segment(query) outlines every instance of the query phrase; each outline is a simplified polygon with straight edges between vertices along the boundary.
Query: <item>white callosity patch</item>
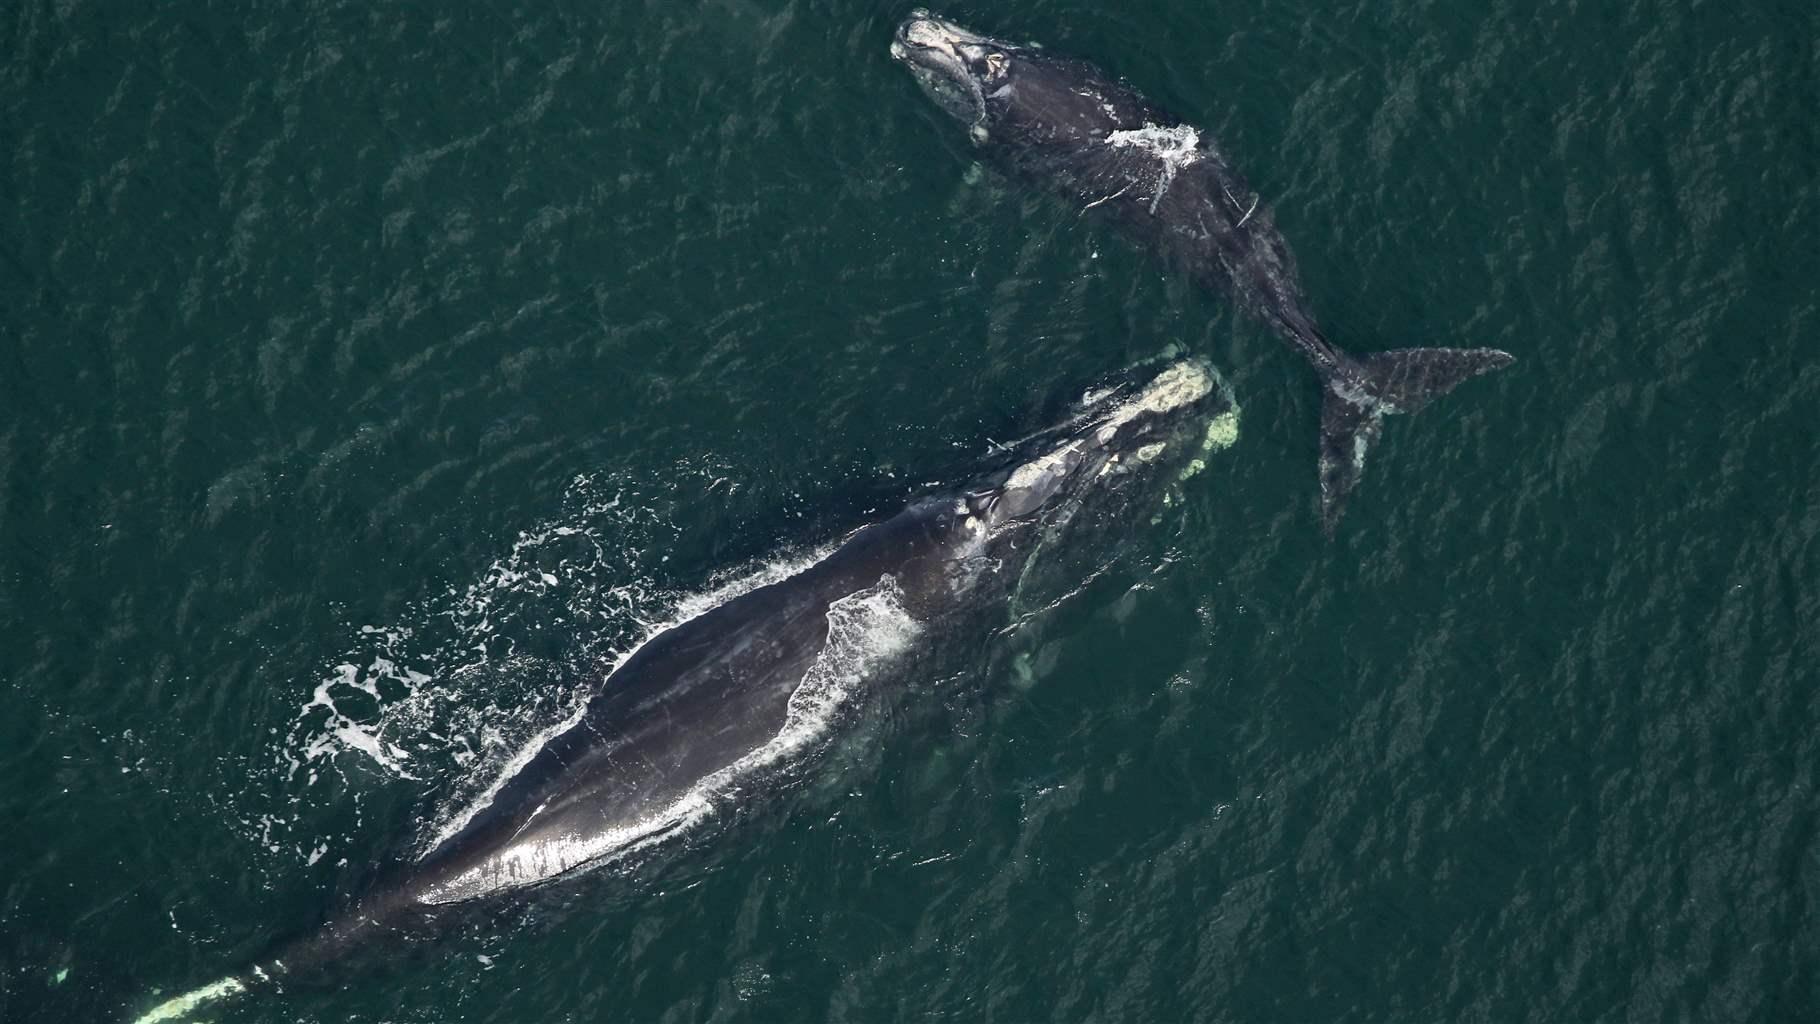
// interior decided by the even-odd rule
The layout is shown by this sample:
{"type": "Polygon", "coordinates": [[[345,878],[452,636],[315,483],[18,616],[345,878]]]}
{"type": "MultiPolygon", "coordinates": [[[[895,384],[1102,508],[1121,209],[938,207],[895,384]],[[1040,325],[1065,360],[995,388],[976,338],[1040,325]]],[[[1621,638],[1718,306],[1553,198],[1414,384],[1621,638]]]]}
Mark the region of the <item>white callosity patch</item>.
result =
{"type": "Polygon", "coordinates": [[[1149,209],[1153,213],[1178,172],[1202,158],[1199,151],[1200,139],[1197,129],[1187,124],[1166,128],[1147,122],[1141,128],[1113,131],[1105,139],[1106,144],[1115,148],[1139,150],[1157,159],[1160,164],[1149,209]]]}
{"type": "Polygon", "coordinates": [[[1236,404],[1209,423],[1203,443],[1204,449],[1208,451],[1222,450],[1230,447],[1237,442],[1239,434],[1239,410],[1236,404]]]}
{"type": "Polygon", "coordinates": [[[1207,457],[1213,453],[1230,447],[1237,442],[1239,434],[1239,407],[1235,403],[1209,423],[1204,435],[1199,453],[1186,464],[1178,476],[1178,481],[1185,481],[1205,469],[1207,457]]]}
{"type": "Polygon", "coordinates": [[[896,579],[886,575],[877,585],[832,602],[827,613],[829,628],[826,644],[789,698],[784,722],[773,738],[701,780],[680,797],[642,819],[621,828],[519,846],[503,857],[448,880],[430,898],[430,902],[455,902],[506,889],[540,882],[583,866],[624,856],[703,821],[750,775],[796,756],[828,734],[840,709],[858,692],[861,682],[886,660],[905,649],[921,628],[905,609],[896,579]]]}
{"type": "MultiPolygon", "coordinates": [[[[1100,430],[1112,430],[1141,414],[1166,412],[1203,399],[1215,386],[1215,379],[1207,369],[1193,362],[1180,362],[1166,369],[1142,392],[1116,409],[1100,430]]],[[[1199,450],[1178,475],[1178,480],[1185,480],[1204,470],[1206,457],[1214,451],[1229,447],[1237,441],[1240,410],[1227,394],[1228,407],[1209,422],[1199,450]]],[[[1149,462],[1160,453],[1161,446],[1148,446],[1137,453],[1140,460],[1149,462]]]]}
{"type": "MultiPolygon", "coordinates": [[[[1207,370],[1191,362],[1183,362],[1172,366],[1161,374],[1140,394],[1119,407],[1101,428],[1102,436],[1110,436],[1110,432],[1139,415],[1165,413],[1200,400],[1214,388],[1214,380],[1207,370]]],[[[1135,454],[1140,462],[1150,462],[1157,458],[1167,445],[1158,442],[1141,447],[1135,454]]],[[[1183,474],[1184,479],[1204,464],[1198,457],[1191,465],[1195,468],[1183,474]]],[[[1228,410],[1217,422],[1231,418],[1236,424],[1236,410],[1228,410]]]]}
{"type": "Polygon", "coordinates": [[[904,29],[902,42],[894,40],[889,49],[893,58],[906,63],[923,88],[939,103],[970,123],[970,134],[977,143],[984,143],[989,137],[985,126],[986,106],[982,84],[968,71],[968,61],[982,58],[993,41],[966,31],[950,23],[924,16],[911,21],[904,29]],[[970,106],[969,114],[960,109],[962,104],[970,106]]]}
{"type": "Polygon", "coordinates": [[[1066,475],[1069,458],[1077,453],[1080,443],[1077,439],[1035,459],[1018,466],[1005,481],[1004,490],[1008,492],[1025,490],[1039,485],[1047,478],[1066,475]]]}
{"type": "Polygon", "coordinates": [[[1192,362],[1182,362],[1171,366],[1156,377],[1139,393],[1121,404],[1109,414],[1100,428],[1101,432],[1116,429],[1141,415],[1166,413],[1200,400],[1212,391],[1215,382],[1208,370],[1192,362]]]}
{"type": "MultiPolygon", "coordinates": [[[[1120,428],[1142,415],[1165,414],[1200,400],[1212,391],[1215,382],[1208,370],[1192,362],[1180,362],[1164,370],[1140,392],[1122,402],[1099,418],[1093,431],[1094,441],[1103,446],[1111,443],[1120,428]]],[[[1019,466],[1007,478],[1003,489],[1007,494],[1040,488],[1067,475],[1087,441],[1077,437],[1019,466]]],[[[1139,462],[1152,462],[1166,446],[1161,441],[1144,446],[1134,453],[1139,462]]],[[[1097,405],[1106,401],[1108,392],[1089,393],[1084,404],[1097,405]]],[[[1100,469],[1102,476],[1118,465],[1116,452],[1112,460],[1100,469]]]]}

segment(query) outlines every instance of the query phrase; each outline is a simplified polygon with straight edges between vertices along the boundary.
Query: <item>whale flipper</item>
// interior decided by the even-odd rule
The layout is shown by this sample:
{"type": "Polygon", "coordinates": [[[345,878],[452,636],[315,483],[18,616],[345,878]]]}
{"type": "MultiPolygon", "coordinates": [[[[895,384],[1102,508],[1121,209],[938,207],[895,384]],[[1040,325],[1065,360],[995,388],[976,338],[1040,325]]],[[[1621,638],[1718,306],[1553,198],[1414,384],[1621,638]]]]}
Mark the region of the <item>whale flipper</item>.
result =
{"type": "Polygon", "coordinates": [[[1468,378],[1510,365],[1515,360],[1509,353],[1495,349],[1424,348],[1387,351],[1353,359],[1327,378],[1322,411],[1319,469],[1323,529],[1331,536],[1349,494],[1360,478],[1368,451],[1381,432],[1384,414],[1415,412],[1468,378]]]}

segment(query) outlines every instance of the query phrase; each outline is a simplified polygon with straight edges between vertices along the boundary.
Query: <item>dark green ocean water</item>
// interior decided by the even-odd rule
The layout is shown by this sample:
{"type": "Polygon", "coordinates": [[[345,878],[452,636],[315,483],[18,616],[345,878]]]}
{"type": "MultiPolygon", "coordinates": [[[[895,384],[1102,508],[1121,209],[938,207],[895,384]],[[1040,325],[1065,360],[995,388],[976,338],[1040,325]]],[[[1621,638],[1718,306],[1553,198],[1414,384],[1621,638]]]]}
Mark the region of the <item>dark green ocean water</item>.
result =
{"type": "Polygon", "coordinates": [[[320,919],[585,693],[597,666],[721,583],[814,548],[966,467],[987,442],[1031,431],[1102,376],[1174,349],[1213,360],[1245,406],[1240,442],[1151,517],[1052,557],[1051,570],[1093,581],[1032,625],[912,661],[866,696],[809,770],[663,858],[598,873],[430,944],[376,949],[335,984],[223,1006],[212,1021],[1798,1021],[1820,1014],[1819,669],[1820,13],[1806,3],[1026,3],[950,8],[963,23],[1093,59],[1216,135],[1274,208],[1329,334],[1354,352],[1422,343],[1498,345],[1519,361],[1388,429],[1335,540],[1321,537],[1315,506],[1316,381],[1262,326],[1162,271],[1118,238],[987,170],[885,52],[904,5],[849,2],[129,5],[21,0],[0,17],[0,1020],[113,1021],[224,972],[320,919]]]}

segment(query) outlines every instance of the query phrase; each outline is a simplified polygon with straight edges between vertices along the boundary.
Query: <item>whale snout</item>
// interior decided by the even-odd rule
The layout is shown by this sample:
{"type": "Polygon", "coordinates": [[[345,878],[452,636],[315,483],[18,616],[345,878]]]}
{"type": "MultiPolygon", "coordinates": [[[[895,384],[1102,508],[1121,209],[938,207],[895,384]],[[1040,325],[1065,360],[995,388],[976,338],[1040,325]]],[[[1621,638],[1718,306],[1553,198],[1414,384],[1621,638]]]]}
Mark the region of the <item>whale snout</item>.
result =
{"type": "Polygon", "coordinates": [[[1117,390],[1098,395],[1064,440],[1033,452],[1031,457],[1009,468],[996,484],[982,495],[989,498],[975,511],[995,527],[1070,500],[1085,498],[1089,490],[1109,480],[1125,479],[1169,452],[1172,465],[1180,465],[1221,442],[1211,428],[1217,413],[1224,430],[1236,425],[1236,408],[1226,387],[1211,368],[1191,359],[1171,365],[1140,389],[1113,402],[1117,390]],[[1196,422],[1210,424],[1199,444],[1188,425],[1196,422]]]}
{"type": "Polygon", "coordinates": [[[986,138],[987,92],[1001,84],[1007,73],[1008,59],[1006,46],[919,9],[911,13],[896,29],[890,48],[891,56],[905,66],[931,98],[951,115],[971,126],[976,142],[986,138]]]}
{"type": "Polygon", "coordinates": [[[891,46],[891,55],[900,60],[943,58],[950,60],[963,59],[981,47],[998,45],[994,41],[932,14],[926,9],[919,8],[912,11],[897,28],[891,46]]]}

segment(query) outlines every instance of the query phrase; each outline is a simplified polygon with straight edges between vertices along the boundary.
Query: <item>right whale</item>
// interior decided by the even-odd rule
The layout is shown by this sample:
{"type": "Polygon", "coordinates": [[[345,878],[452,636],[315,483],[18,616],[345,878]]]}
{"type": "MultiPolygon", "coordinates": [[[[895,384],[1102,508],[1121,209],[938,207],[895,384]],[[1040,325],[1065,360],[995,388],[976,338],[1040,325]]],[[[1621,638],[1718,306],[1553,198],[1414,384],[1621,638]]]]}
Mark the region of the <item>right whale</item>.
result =
{"type": "Polygon", "coordinates": [[[897,643],[927,627],[1010,603],[1032,579],[1039,552],[1097,522],[1116,528],[1144,514],[1143,495],[1200,471],[1208,454],[1236,439],[1239,412],[1219,375],[1199,362],[1184,360],[1161,371],[1147,383],[1096,391],[1066,422],[1001,448],[995,466],[966,483],[919,497],[895,515],[859,528],[808,564],[655,633],[589,687],[592,693],[568,723],[536,744],[426,852],[393,865],[351,903],[248,965],[148,1008],[133,1024],[195,1020],[199,1011],[251,991],[333,979],[346,960],[388,936],[408,936],[446,927],[462,907],[506,900],[678,836],[760,789],[772,768],[801,759],[840,719],[853,690],[876,673],[897,643]]]}
{"type": "Polygon", "coordinates": [[[1170,266],[1231,296],[1270,324],[1283,341],[1309,361],[1324,384],[1319,461],[1322,525],[1331,534],[1387,413],[1415,411],[1470,377],[1511,364],[1513,356],[1497,349],[1415,348],[1352,356],[1327,341],[1307,307],[1291,253],[1264,206],[1209,137],[1162,114],[1139,94],[1088,64],[979,35],[918,9],[899,26],[890,50],[938,105],[969,127],[971,138],[985,155],[1116,220],[1126,232],[1149,244],[1170,266]]]}

